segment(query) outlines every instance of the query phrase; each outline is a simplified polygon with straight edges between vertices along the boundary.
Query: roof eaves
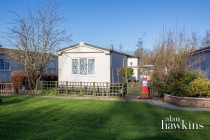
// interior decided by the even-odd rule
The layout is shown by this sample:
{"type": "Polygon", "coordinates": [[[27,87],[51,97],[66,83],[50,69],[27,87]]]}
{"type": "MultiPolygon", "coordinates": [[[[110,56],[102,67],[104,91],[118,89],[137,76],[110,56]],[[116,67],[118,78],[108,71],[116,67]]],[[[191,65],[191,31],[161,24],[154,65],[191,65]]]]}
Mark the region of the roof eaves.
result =
{"type": "Polygon", "coordinates": [[[99,49],[101,49],[106,51],[110,51],[110,49],[108,49],[101,47],[90,44],[86,43],[84,43],[85,45],[93,47],[99,49]]]}
{"type": "MultiPolygon", "coordinates": [[[[118,51],[105,48],[90,44],[86,43],[84,43],[84,45],[89,46],[94,48],[99,49],[110,52],[111,53],[115,53],[127,56],[127,57],[131,57],[136,58],[132,55],[131,55],[121,52],[118,51]]],[[[75,47],[76,46],[80,44],[78,43],[71,46],[67,47],[66,47],[62,49],[56,51],[58,52],[71,48],[75,47]]]]}
{"type": "Polygon", "coordinates": [[[204,47],[194,51],[193,54],[198,54],[196,53],[203,52],[210,51],[210,46],[206,46],[208,47],[204,47]]]}
{"type": "Polygon", "coordinates": [[[70,46],[57,50],[56,52],[59,52],[65,50],[69,48],[75,47],[76,46],[80,44],[75,44],[70,46]]]}
{"type": "Polygon", "coordinates": [[[128,57],[133,57],[134,59],[134,56],[129,54],[123,53],[125,52],[120,52],[115,50],[111,50],[109,51],[115,53],[119,54],[124,55],[128,57]]]}

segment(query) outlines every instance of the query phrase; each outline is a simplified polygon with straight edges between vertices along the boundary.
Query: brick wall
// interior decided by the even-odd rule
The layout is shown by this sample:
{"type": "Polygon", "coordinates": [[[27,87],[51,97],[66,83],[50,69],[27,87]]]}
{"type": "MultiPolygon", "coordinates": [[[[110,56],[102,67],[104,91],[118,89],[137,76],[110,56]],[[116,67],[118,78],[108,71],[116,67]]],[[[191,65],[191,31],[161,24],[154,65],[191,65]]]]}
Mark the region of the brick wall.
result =
{"type": "Polygon", "coordinates": [[[164,94],[164,100],[165,102],[179,106],[192,107],[199,107],[210,108],[210,99],[206,98],[201,98],[185,97],[178,97],[166,94],[164,94]]]}

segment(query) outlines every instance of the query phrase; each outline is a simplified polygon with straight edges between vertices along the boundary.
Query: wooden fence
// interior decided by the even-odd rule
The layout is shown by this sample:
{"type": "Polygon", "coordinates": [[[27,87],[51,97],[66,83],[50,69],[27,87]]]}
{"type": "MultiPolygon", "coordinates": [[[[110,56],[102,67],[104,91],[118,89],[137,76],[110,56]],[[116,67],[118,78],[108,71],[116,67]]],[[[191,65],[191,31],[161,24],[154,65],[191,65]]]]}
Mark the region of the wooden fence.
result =
{"type": "Polygon", "coordinates": [[[14,92],[12,83],[10,83],[0,82],[0,93],[7,93],[5,94],[9,93],[13,93],[14,92]]]}
{"type": "Polygon", "coordinates": [[[102,96],[119,96],[123,97],[125,93],[124,86],[124,84],[123,83],[119,83],[99,82],[78,82],[60,81],[40,81],[38,87],[39,92],[40,92],[44,94],[50,93],[65,94],[74,94],[83,95],[102,96]]]}
{"type": "MultiPolygon", "coordinates": [[[[127,84],[119,83],[99,82],[83,82],[55,81],[40,81],[38,82],[37,83],[37,90],[20,90],[19,92],[22,93],[32,94],[37,94],[37,91],[38,91],[39,94],[47,94],[45,95],[52,94],[73,94],[82,95],[103,96],[118,96],[122,97],[126,94],[129,96],[137,96],[141,93],[141,89],[138,83],[131,83],[133,82],[128,83],[128,86],[125,85],[127,84]]],[[[0,82],[0,93],[8,94],[9,93],[14,93],[13,84],[11,83],[0,82]]],[[[158,95],[158,84],[155,82],[151,81],[150,84],[149,90],[150,94],[150,96],[154,96],[158,95]]]]}
{"type": "Polygon", "coordinates": [[[129,82],[127,87],[128,89],[127,90],[128,94],[127,92],[128,96],[139,96],[141,93],[141,88],[138,82],[129,82]]]}

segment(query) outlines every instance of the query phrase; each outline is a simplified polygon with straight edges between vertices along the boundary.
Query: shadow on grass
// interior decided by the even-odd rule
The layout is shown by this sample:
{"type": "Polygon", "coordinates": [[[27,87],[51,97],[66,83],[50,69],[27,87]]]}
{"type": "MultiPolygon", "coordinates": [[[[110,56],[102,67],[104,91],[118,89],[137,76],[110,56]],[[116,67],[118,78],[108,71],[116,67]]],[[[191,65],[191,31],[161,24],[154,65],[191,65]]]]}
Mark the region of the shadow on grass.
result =
{"type": "Polygon", "coordinates": [[[26,101],[28,98],[29,100],[29,97],[15,98],[12,96],[7,97],[5,96],[1,96],[2,101],[2,105],[6,105],[15,104],[26,101]]]}
{"type": "MultiPolygon", "coordinates": [[[[165,133],[161,132],[161,120],[170,114],[170,110],[154,107],[147,104],[127,102],[98,101],[86,100],[66,100],[60,99],[40,98],[36,98],[21,108],[19,108],[8,114],[0,116],[1,117],[0,124],[0,139],[70,139],[75,139],[80,140],[89,139],[93,140],[94,139],[106,140],[113,139],[144,139],[148,140],[155,139],[171,139],[182,140],[183,135],[170,133],[165,133]]],[[[13,102],[15,109],[15,103],[22,103],[28,101],[29,98],[19,98],[7,101],[13,102]]]]}

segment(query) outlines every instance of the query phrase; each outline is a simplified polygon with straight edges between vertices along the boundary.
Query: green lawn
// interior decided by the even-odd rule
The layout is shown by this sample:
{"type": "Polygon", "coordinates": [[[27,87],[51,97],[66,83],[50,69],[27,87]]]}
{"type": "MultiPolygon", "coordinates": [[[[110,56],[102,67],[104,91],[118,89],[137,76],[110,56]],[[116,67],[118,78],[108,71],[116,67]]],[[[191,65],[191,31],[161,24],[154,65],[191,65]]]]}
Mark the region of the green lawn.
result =
{"type": "Polygon", "coordinates": [[[102,140],[103,139],[147,139],[145,140],[154,139],[175,139],[179,140],[186,139],[193,139],[197,140],[210,139],[210,112],[203,112],[183,111],[166,109],[139,102],[128,102],[106,101],[84,100],[76,100],[34,97],[14,97],[3,97],[4,105],[0,105],[0,140],[9,139],[13,140],[16,139],[42,139],[46,140],[59,139],[91,140],[96,139],[102,140]],[[200,130],[177,130],[170,131],[161,129],[161,121],[170,115],[187,121],[194,122],[203,123],[204,129],[200,130]]]}

